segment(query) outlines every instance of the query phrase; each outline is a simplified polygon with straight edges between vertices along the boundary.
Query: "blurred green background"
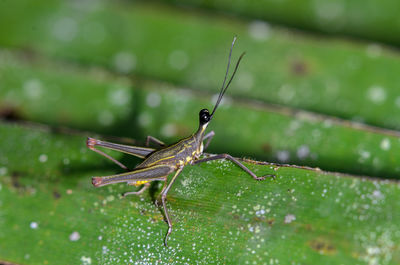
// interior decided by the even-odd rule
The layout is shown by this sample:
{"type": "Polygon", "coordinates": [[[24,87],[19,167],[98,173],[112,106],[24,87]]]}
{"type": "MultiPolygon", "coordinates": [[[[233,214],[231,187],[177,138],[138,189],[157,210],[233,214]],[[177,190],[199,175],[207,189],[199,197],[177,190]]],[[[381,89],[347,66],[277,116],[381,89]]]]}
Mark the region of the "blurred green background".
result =
{"type": "MultiPolygon", "coordinates": [[[[118,1],[0,0],[0,180],[0,261],[24,264],[146,264],[165,263],[312,264],[321,259],[327,264],[399,264],[400,220],[399,184],[400,172],[400,57],[397,49],[400,44],[400,2],[389,0],[380,1],[276,0],[250,1],[118,1]],[[233,52],[233,61],[245,50],[245,56],[237,74],[210,126],[217,133],[207,151],[271,162],[313,167],[318,169],[254,165],[254,170],[267,173],[276,172],[276,182],[255,183],[245,175],[239,180],[235,174],[244,174],[230,164],[211,163],[184,171],[183,179],[171,193],[170,208],[180,227],[170,249],[163,249],[161,242],[165,228],[161,214],[152,204],[151,192],[141,197],[122,201],[119,195],[126,187],[95,189],[90,184],[90,176],[120,173],[120,169],[96,154],[86,151],[85,136],[92,136],[119,142],[143,145],[146,135],[152,135],[169,143],[191,134],[198,127],[198,111],[203,108],[212,108],[222,82],[233,36],[239,37],[233,52]],[[235,213],[233,206],[246,212],[255,207],[255,218],[235,213]],[[244,200],[236,198],[242,189],[253,191],[244,200]],[[226,243],[236,228],[238,235],[236,243],[226,243]],[[154,235],[126,237],[133,231],[154,235]],[[254,226],[263,232],[261,237],[254,239],[254,226]],[[268,199],[280,197],[272,208],[268,199]],[[212,204],[216,193],[219,199],[218,206],[212,204]],[[192,176],[201,176],[202,182],[195,182],[192,176]],[[179,236],[179,232],[196,231],[191,234],[179,236]],[[227,248],[215,247],[219,244],[227,244],[227,248]]],[[[113,153],[124,162],[133,165],[139,161],[113,153]]]]}

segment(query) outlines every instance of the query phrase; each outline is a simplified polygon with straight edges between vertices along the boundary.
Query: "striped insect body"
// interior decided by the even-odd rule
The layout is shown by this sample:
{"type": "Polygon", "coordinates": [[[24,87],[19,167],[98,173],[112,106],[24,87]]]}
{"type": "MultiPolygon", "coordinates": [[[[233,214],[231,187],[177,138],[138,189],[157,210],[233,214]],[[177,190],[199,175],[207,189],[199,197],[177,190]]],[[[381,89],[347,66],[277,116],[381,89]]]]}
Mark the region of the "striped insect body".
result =
{"type": "Polygon", "coordinates": [[[236,40],[236,36],[232,43],[229,55],[228,64],[221,90],[211,114],[208,109],[202,109],[199,113],[199,128],[195,133],[181,140],[174,144],[167,146],[161,141],[149,135],[146,142],[147,147],[141,147],[117,144],[91,138],[87,138],[87,147],[109,159],[129,172],[116,175],[97,177],[92,177],[92,183],[95,187],[99,187],[111,184],[124,182],[130,185],[137,186],[144,185],[139,191],[127,192],[123,196],[132,195],[138,195],[144,192],[150,185],[150,181],[163,181],[164,185],[159,197],[156,201],[156,205],[160,202],[168,225],[168,229],[164,239],[164,245],[167,246],[168,238],[172,231],[172,222],[166,206],[166,200],[168,192],[184,167],[188,164],[195,164],[220,159],[225,159],[230,160],[246,172],[256,180],[263,180],[266,176],[258,177],[250,170],[235,158],[227,154],[212,155],[208,153],[206,157],[201,157],[203,154],[203,150],[207,148],[214,135],[213,131],[205,134],[207,128],[223,96],[234,77],[244,53],[239,58],[232,74],[228,82],[226,82],[228,76],[232,49],[236,40]],[[117,151],[145,159],[132,170],[128,170],[128,167],[97,148],[96,146],[117,151]],[[159,145],[157,149],[148,147],[149,141],[159,145]],[[168,184],[168,175],[174,173],[168,184]]]}

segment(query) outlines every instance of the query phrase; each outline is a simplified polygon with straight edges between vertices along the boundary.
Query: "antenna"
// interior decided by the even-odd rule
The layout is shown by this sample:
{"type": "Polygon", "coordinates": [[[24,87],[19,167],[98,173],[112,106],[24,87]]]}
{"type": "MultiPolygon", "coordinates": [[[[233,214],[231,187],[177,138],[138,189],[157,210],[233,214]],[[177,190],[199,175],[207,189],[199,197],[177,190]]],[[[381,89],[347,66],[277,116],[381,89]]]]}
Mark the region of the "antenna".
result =
{"type": "Polygon", "coordinates": [[[242,58],[245,54],[245,53],[246,52],[242,53],[237,62],[234,70],[226,86],[225,85],[229,71],[230,66],[231,58],[233,47],[235,43],[237,38],[235,36],[231,45],[230,53],[229,54],[227,68],[223,83],[221,89],[220,93],[217,100],[214,108],[211,114],[211,118],[220,103],[220,102],[227,89],[231,83],[235,75],[239,65],[242,58]]]}

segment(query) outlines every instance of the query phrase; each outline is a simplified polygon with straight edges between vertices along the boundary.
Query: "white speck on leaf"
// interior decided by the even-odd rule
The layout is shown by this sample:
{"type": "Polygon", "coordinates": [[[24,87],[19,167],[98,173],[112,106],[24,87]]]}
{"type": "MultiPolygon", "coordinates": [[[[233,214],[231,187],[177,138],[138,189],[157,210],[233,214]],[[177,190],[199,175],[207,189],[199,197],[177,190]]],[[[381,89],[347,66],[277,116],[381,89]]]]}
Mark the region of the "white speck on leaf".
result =
{"type": "Polygon", "coordinates": [[[106,197],[106,200],[109,202],[113,201],[115,198],[113,195],[110,195],[106,197]]]}
{"type": "Polygon", "coordinates": [[[60,18],[52,24],[52,33],[54,37],[61,41],[63,41],[67,42],[71,41],[76,37],[78,30],[78,25],[76,21],[72,18],[68,17],[63,17],[61,18],[60,18]]]}
{"type": "Polygon", "coordinates": [[[289,151],[285,150],[281,150],[279,151],[278,151],[276,155],[278,160],[280,161],[278,162],[288,162],[290,158],[290,154],[289,151]]]}
{"type": "Polygon", "coordinates": [[[146,101],[147,105],[151,107],[152,108],[158,107],[160,105],[161,101],[161,97],[158,93],[154,92],[147,94],[146,101]]]}
{"type": "Polygon", "coordinates": [[[78,241],[80,238],[80,234],[78,232],[74,231],[75,232],[71,233],[69,237],[70,241],[78,241]]]}
{"type": "Polygon", "coordinates": [[[382,150],[385,150],[386,151],[390,149],[391,143],[390,145],[390,140],[388,138],[384,138],[381,142],[380,146],[382,150]]]}
{"type": "Polygon", "coordinates": [[[307,158],[310,153],[309,147],[307,145],[304,145],[300,146],[297,150],[297,154],[298,158],[302,160],[306,158],[307,158]]]}
{"type": "Polygon", "coordinates": [[[118,72],[123,73],[130,73],[136,66],[136,56],[130,52],[126,51],[121,51],[114,55],[113,59],[113,63],[114,67],[118,72]]]}
{"type": "Polygon", "coordinates": [[[380,86],[373,86],[369,88],[367,94],[368,99],[372,101],[372,102],[376,104],[380,104],[384,102],[386,99],[386,91],[380,86]]]}
{"type": "Polygon", "coordinates": [[[384,196],[381,192],[380,190],[374,190],[372,194],[373,197],[377,199],[383,199],[384,197],[384,196]]]}
{"type": "Polygon", "coordinates": [[[295,96],[296,92],[295,90],[291,85],[287,84],[283,84],[280,88],[278,93],[279,97],[283,102],[287,103],[291,101],[295,96]]]}
{"type": "Polygon", "coordinates": [[[343,15],[345,8],[345,7],[341,2],[337,2],[331,1],[332,2],[315,1],[315,14],[319,21],[325,25],[326,23],[335,21],[335,22],[343,15]]]}
{"type": "Polygon", "coordinates": [[[41,97],[42,93],[43,86],[40,80],[36,79],[30,79],[25,82],[24,81],[23,87],[24,93],[31,99],[38,99],[41,97]]]}
{"type": "Polygon", "coordinates": [[[368,159],[369,159],[371,155],[369,151],[361,150],[359,151],[360,157],[358,160],[359,163],[363,163],[364,162],[368,159]]]}
{"type": "Polygon", "coordinates": [[[90,265],[91,263],[92,262],[90,257],[88,257],[82,256],[80,260],[81,260],[82,264],[83,265],[90,265]]]}
{"type": "Polygon", "coordinates": [[[109,95],[110,102],[114,105],[118,106],[122,106],[127,104],[130,102],[131,96],[131,95],[128,88],[122,87],[118,88],[113,88],[109,95]]]}
{"type": "Polygon", "coordinates": [[[3,176],[7,174],[8,170],[6,167],[0,167],[0,176],[3,176]]]}
{"type": "Polygon", "coordinates": [[[46,162],[48,160],[48,156],[45,154],[41,154],[39,157],[39,161],[42,163],[46,162]]]}
{"type": "Polygon", "coordinates": [[[184,178],[186,179],[181,180],[181,183],[184,188],[186,188],[190,187],[191,183],[192,183],[192,179],[188,178],[184,178]]]}
{"type": "Polygon", "coordinates": [[[290,223],[295,220],[296,220],[296,219],[295,215],[291,214],[287,214],[285,217],[284,223],[290,223]]]}
{"type": "Polygon", "coordinates": [[[249,34],[254,40],[263,41],[267,40],[269,38],[270,34],[270,27],[268,23],[264,21],[257,20],[250,23],[248,29],[249,34]]]}
{"type": "Polygon", "coordinates": [[[380,56],[382,52],[382,47],[380,45],[376,44],[371,44],[367,46],[366,51],[367,56],[369,56],[371,58],[375,58],[380,56]]]}
{"type": "Polygon", "coordinates": [[[102,249],[102,253],[105,254],[109,251],[107,247],[108,246],[103,246],[102,249]]]}
{"type": "Polygon", "coordinates": [[[30,228],[33,229],[37,229],[38,227],[38,223],[36,222],[31,222],[30,224],[30,228]]]}

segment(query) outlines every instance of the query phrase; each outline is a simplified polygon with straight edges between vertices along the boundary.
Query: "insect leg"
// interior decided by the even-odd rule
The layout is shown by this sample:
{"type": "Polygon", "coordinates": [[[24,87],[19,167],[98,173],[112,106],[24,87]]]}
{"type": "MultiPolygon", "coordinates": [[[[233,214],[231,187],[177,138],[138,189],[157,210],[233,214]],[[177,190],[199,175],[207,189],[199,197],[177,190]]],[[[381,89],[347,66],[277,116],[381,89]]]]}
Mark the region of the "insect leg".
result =
{"type": "Polygon", "coordinates": [[[161,147],[165,146],[165,143],[158,139],[154,137],[149,135],[148,137],[147,135],[146,142],[146,146],[149,146],[150,142],[152,142],[156,144],[161,146],[161,147]]]}
{"type": "Polygon", "coordinates": [[[172,231],[172,222],[169,216],[168,211],[166,205],[166,197],[169,190],[175,181],[177,177],[181,172],[183,168],[184,167],[180,167],[176,172],[172,179],[171,180],[165,188],[165,185],[161,193],[161,198],[162,204],[164,211],[165,216],[168,224],[168,230],[164,240],[164,245],[167,246],[167,244],[168,238],[172,231]]]}
{"type": "Polygon", "coordinates": [[[121,163],[112,158],[108,155],[101,151],[95,148],[95,146],[99,146],[104,148],[113,150],[121,152],[128,154],[133,155],[140,158],[144,158],[149,154],[155,151],[155,149],[151,148],[140,147],[118,144],[117,144],[88,137],[86,143],[88,148],[102,155],[111,160],[119,165],[124,168],[127,168],[120,165],[121,163]]]}
{"type": "Polygon", "coordinates": [[[207,148],[209,145],[211,141],[215,134],[214,131],[212,131],[210,132],[203,137],[203,141],[206,140],[207,140],[207,141],[204,146],[204,150],[207,149],[207,148]]]}
{"type": "Polygon", "coordinates": [[[263,180],[267,177],[274,177],[274,175],[267,175],[259,177],[255,175],[252,171],[245,166],[235,158],[231,156],[228,154],[219,154],[217,155],[216,155],[198,160],[197,160],[192,163],[196,164],[209,161],[221,159],[227,159],[231,161],[237,165],[250,175],[256,180],[263,180]]]}
{"type": "Polygon", "coordinates": [[[161,180],[165,180],[165,177],[175,170],[174,168],[166,165],[155,165],[150,167],[137,169],[133,170],[133,171],[121,174],[107,176],[99,177],[92,177],[92,184],[96,187],[98,187],[121,182],[133,183],[137,181],[146,181],[161,180]]]}
{"type": "Polygon", "coordinates": [[[167,180],[166,182],[165,180],[161,191],[159,195],[155,201],[156,208],[157,207],[161,206],[159,204],[161,200],[160,197],[161,197],[163,192],[166,188],[167,184],[167,180]]]}
{"type": "Polygon", "coordinates": [[[126,197],[128,195],[139,195],[143,193],[150,185],[150,183],[148,182],[142,185],[144,186],[138,191],[132,192],[125,192],[123,195],[123,197],[126,197]]]}
{"type": "Polygon", "coordinates": [[[103,156],[112,161],[118,165],[122,168],[124,169],[128,169],[125,165],[115,159],[107,154],[95,148],[96,145],[100,145],[96,142],[100,140],[97,140],[92,138],[88,138],[86,143],[88,148],[103,156]]]}

